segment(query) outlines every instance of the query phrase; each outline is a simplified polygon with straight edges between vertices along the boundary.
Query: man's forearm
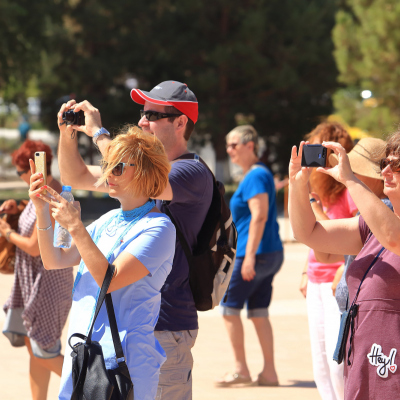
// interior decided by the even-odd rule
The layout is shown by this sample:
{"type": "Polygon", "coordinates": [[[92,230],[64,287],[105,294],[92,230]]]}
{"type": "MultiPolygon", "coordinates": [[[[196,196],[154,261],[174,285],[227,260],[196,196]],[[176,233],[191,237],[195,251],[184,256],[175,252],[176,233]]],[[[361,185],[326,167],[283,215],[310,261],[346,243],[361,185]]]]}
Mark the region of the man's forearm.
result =
{"type": "Polygon", "coordinates": [[[106,192],[108,191],[107,187],[103,185],[97,188],[94,186],[96,182],[101,175],[101,170],[100,166],[87,166],[79,153],[77,139],[73,139],[67,135],[60,135],[58,155],[61,178],[62,183],[72,186],[75,189],[106,192]]]}
{"type": "Polygon", "coordinates": [[[86,170],[86,166],[83,160],[78,151],[78,146],[77,135],[73,138],[66,134],[61,134],[59,139],[58,158],[60,172],[60,176],[62,183],[76,187],[73,185],[75,182],[77,177],[82,175],[85,170],[86,170]]]}

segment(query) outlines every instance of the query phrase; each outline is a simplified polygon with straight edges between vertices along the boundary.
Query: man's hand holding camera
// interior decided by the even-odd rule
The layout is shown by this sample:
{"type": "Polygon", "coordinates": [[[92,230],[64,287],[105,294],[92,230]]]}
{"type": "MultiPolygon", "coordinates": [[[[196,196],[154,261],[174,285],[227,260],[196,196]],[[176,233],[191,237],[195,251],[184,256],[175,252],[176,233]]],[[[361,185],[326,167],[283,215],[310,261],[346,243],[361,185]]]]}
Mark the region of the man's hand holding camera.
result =
{"type": "Polygon", "coordinates": [[[99,110],[94,107],[86,100],[77,104],[75,100],[70,100],[70,101],[62,105],[58,114],[58,123],[61,134],[66,134],[73,135],[74,130],[84,132],[87,136],[92,137],[102,127],[101,118],[99,110]],[[83,112],[84,118],[82,115],[83,112]]]}

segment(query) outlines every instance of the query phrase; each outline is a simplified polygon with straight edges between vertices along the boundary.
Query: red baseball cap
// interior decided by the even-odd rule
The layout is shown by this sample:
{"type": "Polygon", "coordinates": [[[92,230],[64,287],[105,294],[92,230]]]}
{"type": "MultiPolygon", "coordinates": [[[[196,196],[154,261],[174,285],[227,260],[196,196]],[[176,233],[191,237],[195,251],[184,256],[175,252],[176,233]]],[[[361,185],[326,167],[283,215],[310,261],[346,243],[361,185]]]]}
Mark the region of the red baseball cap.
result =
{"type": "Polygon", "coordinates": [[[195,123],[197,122],[198,116],[198,102],[196,97],[192,91],[188,88],[186,84],[176,81],[166,81],[157,85],[149,92],[143,91],[139,89],[131,89],[131,96],[132,100],[139,104],[143,105],[146,101],[160,105],[172,106],[174,107],[185,115],[195,123]]]}

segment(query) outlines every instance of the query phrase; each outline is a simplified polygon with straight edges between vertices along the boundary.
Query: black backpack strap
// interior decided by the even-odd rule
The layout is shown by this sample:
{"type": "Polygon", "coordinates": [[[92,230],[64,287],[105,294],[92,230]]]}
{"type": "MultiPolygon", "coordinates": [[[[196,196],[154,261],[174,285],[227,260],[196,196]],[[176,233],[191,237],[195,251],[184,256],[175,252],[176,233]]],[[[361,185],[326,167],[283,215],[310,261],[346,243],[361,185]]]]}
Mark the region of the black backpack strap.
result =
{"type": "Polygon", "coordinates": [[[189,267],[191,267],[191,263],[190,261],[192,256],[192,252],[183,234],[179,228],[177,224],[170,211],[168,206],[166,206],[165,209],[166,214],[174,225],[176,229],[176,234],[181,245],[183,249],[189,264],[189,267]]]}

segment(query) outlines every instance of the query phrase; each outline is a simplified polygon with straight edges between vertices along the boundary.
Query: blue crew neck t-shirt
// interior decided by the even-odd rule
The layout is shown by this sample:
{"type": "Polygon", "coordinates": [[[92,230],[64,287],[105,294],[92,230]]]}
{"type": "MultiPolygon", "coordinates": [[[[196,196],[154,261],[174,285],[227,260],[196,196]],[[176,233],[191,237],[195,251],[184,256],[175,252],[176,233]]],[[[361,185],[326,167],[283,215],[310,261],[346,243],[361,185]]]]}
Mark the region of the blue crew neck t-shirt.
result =
{"type": "MultiPolygon", "coordinates": [[[[136,257],[148,270],[149,274],[140,280],[111,293],[119,335],[126,361],[134,386],[134,398],[144,400],[153,400],[156,396],[160,368],[166,359],[166,354],[154,335],[154,330],[159,314],[161,298],[160,290],[172,268],[175,239],[175,227],[167,216],[160,213],[149,213],[136,223],[125,235],[110,257],[110,264],[123,252],[127,252],[136,257]]],[[[67,338],[76,333],[87,335],[94,317],[94,312],[100,288],[84,264],[75,285],[67,338]]],[[[117,367],[115,351],[105,304],[103,303],[94,325],[92,340],[99,342],[102,347],[106,368],[113,369],[117,367]]],[[[71,350],[67,342],[61,380],[59,400],[70,400],[73,389],[72,380],[72,363],[71,350]]],[[[104,230],[96,246],[106,257],[127,226],[122,225],[109,233],[104,230]]],[[[107,221],[117,218],[121,209],[109,211],[86,228],[93,240],[98,229],[107,221]]]]}
{"type": "MultiPolygon", "coordinates": [[[[197,237],[211,204],[213,189],[213,177],[207,167],[197,160],[179,160],[172,163],[169,179],[173,192],[173,198],[171,202],[156,201],[157,207],[164,213],[167,205],[174,219],[192,250],[197,245],[197,237]]],[[[184,252],[177,238],[172,270],[161,290],[161,306],[159,319],[155,331],[177,331],[198,329],[197,313],[189,283],[189,266],[184,252]]]]}
{"type": "Polygon", "coordinates": [[[269,200],[268,220],[267,220],[262,238],[256,254],[261,254],[270,253],[283,250],[282,243],[279,234],[279,226],[277,221],[276,195],[274,182],[272,174],[264,164],[260,162],[253,166],[240,183],[230,202],[230,207],[232,214],[238,233],[237,257],[244,257],[248,238],[251,213],[248,205],[248,201],[255,196],[262,193],[267,193],[269,200]]]}

